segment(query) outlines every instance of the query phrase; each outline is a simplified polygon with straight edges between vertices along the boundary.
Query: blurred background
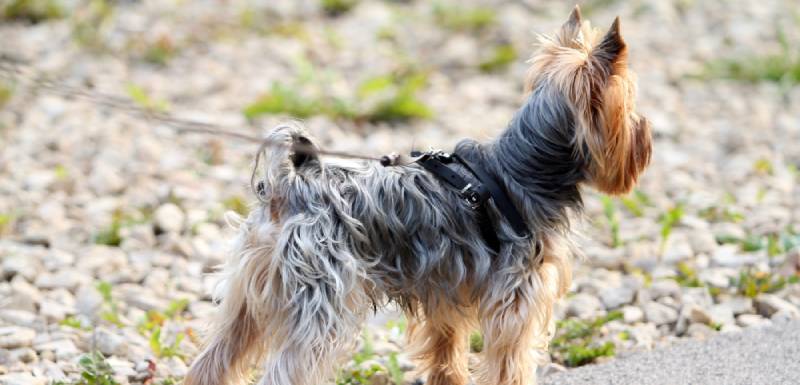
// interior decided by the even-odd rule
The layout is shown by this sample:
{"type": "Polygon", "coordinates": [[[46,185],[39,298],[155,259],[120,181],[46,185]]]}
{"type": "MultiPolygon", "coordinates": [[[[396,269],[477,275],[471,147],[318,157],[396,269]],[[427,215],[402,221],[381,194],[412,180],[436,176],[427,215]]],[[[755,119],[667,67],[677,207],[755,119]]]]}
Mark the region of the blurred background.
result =
{"type": "MultiPolygon", "coordinates": [[[[217,124],[254,136],[291,117],[300,118],[326,148],[372,155],[432,146],[447,149],[462,138],[488,139],[500,132],[520,105],[527,58],[533,51],[537,33],[551,33],[565,20],[575,1],[388,0],[204,1],[0,0],[0,384],[178,384],[198,349],[209,312],[213,268],[224,260],[233,229],[226,224],[226,212],[245,214],[254,200],[248,185],[256,144],[234,138],[177,132],[155,116],[169,116],[217,124]]],[[[800,231],[797,182],[800,158],[800,8],[795,0],[581,0],[584,17],[603,30],[619,14],[632,65],[639,77],[638,109],[651,120],[655,136],[654,159],[639,188],[627,198],[609,198],[587,190],[586,218],[575,222],[586,257],[576,262],[574,287],[557,308],[558,328],[550,349],[551,364],[539,370],[544,375],[674,343],[800,318],[800,231]]],[[[340,372],[335,384],[409,384],[419,380],[402,342],[406,321],[390,311],[371,319],[358,350],[340,372]]],[[[477,333],[469,340],[472,352],[481,352],[482,338],[477,333]]]]}

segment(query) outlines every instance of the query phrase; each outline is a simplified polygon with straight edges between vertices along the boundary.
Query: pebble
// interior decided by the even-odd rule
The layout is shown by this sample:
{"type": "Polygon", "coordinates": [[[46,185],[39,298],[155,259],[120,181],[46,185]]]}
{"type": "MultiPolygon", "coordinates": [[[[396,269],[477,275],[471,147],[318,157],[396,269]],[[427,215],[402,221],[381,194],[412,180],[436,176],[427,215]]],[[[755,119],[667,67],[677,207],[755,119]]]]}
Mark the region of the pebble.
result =
{"type": "Polygon", "coordinates": [[[758,313],[759,314],[765,317],[771,317],[777,313],[782,312],[794,319],[800,318],[800,310],[793,304],[773,294],[761,293],[754,298],[754,304],[758,313]]]}
{"type": "Polygon", "coordinates": [[[640,307],[636,306],[626,306],[622,308],[624,322],[630,324],[634,324],[640,322],[644,320],[644,313],[640,307]]]}
{"type": "Polygon", "coordinates": [[[766,326],[770,324],[769,320],[757,314],[742,314],[736,317],[737,326],[738,325],[744,328],[751,327],[766,326]]]}
{"type": "Polygon", "coordinates": [[[110,355],[123,356],[126,354],[128,345],[126,340],[121,336],[114,333],[110,330],[102,327],[95,330],[95,342],[98,350],[105,355],[110,355]]]}
{"type": "Polygon", "coordinates": [[[600,291],[600,298],[604,306],[608,310],[615,309],[623,305],[629,304],[633,301],[636,291],[630,287],[620,286],[622,287],[611,288],[600,291]]]}
{"type": "Polygon", "coordinates": [[[573,316],[584,319],[588,319],[596,316],[603,310],[603,305],[599,299],[592,295],[584,293],[579,293],[568,299],[566,311],[567,316],[573,316]]]}
{"type": "Polygon", "coordinates": [[[657,302],[649,302],[643,306],[643,311],[648,322],[651,322],[656,325],[670,324],[678,320],[678,313],[675,309],[657,302]]]}
{"type": "Polygon", "coordinates": [[[10,373],[8,374],[0,375],[0,385],[43,385],[47,384],[48,380],[47,378],[32,375],[28,373],[10,373]]]}
{"type": "Polygon", "coordinates": [[[7,349],[11,349],[30,346],[36,336],[35,330],[23,327],[11,326],[0,327],[0,348],[7,349]]]}
{"type": "Polygon", "coordinates": [[[165,232],[180,233],[183,227],[185,218],[183,211],[176,205],[171,203],[163,204],[154,212],[154,218],[156,226],[165,232]]]}

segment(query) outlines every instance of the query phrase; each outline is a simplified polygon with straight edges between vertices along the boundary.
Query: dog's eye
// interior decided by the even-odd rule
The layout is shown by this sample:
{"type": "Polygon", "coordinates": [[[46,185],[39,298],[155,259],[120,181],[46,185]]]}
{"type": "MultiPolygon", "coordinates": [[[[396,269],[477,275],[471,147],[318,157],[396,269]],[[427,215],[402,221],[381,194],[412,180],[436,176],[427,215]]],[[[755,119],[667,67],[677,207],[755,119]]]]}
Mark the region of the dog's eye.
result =
{"type": "Polygon", "coordinates": [[[256,187],[256,194],[263,197],[265,194],[265,185],[263,181],[259,181],[256,187]]]}

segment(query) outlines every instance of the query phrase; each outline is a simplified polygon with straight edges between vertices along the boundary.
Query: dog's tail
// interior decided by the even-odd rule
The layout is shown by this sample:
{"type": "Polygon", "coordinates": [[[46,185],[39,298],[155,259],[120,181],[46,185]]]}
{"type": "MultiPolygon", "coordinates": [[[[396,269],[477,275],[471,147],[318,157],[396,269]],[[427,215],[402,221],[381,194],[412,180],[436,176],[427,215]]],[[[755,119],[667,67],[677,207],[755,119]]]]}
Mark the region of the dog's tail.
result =
{"type": "Polygon", "coordinates": [[[288,122],[271,129],[266,135],[257,152],[251,178],[251,187],[262,202],[268,201],[270,196],[281,196],[281,191],[275,191],[282,186],[287,186],[284,179],[294,177],[298,169],[311,166],[319,165],[318,148],[312,141],[308,133],[298,122],[288,122]],[[263,179],[259,178],[263,174],[263,179]]]}

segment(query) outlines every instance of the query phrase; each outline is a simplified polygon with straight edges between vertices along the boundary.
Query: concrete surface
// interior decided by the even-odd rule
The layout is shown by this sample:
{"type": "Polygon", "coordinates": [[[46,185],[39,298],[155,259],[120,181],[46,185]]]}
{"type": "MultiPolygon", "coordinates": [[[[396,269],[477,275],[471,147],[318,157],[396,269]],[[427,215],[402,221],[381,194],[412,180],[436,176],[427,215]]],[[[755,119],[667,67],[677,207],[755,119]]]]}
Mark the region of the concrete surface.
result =
{"type": "Polygon", "coordinates": [[[724,334],[705,341],[691,341],[648,352],[639,353],[603,364],[587,366],[556,374],[541,379],[540,383],[547,385],[686,385],[757,385],[800,384],[800,320],[763,328],[749,329],[742,332],[724,334]]]}

